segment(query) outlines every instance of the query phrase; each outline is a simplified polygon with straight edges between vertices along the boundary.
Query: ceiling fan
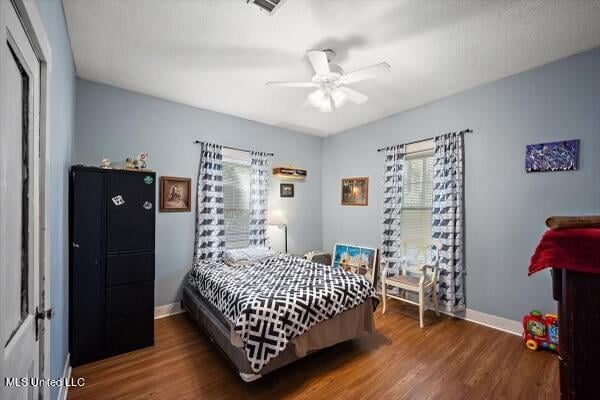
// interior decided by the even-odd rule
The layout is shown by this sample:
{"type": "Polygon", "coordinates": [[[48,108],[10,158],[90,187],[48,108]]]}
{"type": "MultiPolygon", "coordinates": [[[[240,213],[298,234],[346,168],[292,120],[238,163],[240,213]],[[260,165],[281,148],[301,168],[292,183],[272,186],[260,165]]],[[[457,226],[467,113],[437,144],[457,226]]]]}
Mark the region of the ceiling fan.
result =
{"type": "Polygon", "coordinates": [[[374,78],[379,74],[390,70],[390,64],[383,62],[354,71],[346,74],[340,66],[329,62],[335,56],[335,52],[329,48],[321,51],[317,50],[311,50],[306,53],[313,67],[315,74],[312,78],[311,82],[267,82],[267,86],[280,87],[303,88],[316,88],[318,89],[308,95],[308,103],[322,112],[330,112],[343,106],[348,100],[356,104],[361,104],[368,100],[368,96],[346,86],[353,83],[374,78]]]}

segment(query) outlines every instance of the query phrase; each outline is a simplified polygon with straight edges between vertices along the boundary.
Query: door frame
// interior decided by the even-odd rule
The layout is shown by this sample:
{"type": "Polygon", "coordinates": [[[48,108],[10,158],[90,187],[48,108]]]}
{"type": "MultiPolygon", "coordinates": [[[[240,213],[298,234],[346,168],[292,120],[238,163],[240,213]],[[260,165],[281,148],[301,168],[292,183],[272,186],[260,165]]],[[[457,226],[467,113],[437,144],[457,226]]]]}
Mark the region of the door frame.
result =
{"type": "MultiPolygon", "coordinates": [[[[39,179],[37,183],[39,190],[39,199],[34,205],[34,215],[39,215],[39,222],[35,224],[34,235],[38,240],[39,248],[40,276],[35,279],[41,279],[40,286],[40,306],[46,309],[51,308],[50,260],[49,236],[48,228],[49,224],[49,202],[47,198],[49,192],[48,187],[50,128],[50,99],[51,49],[47,34],[36,5],[35,0],[10,0],[20,19],[40,65],[39,146],[39,179]]],[[[40,378],[48,378],[50,370],[50,342],[51,338],[50,325],[50,320],[42,319],[44,335],[40,339],[39,344],[42,348],[40,352],[40,378]]],[[[46,384],[43,388],[43,398],[49,399],[50,395],[50,386],[46,384]]]]}

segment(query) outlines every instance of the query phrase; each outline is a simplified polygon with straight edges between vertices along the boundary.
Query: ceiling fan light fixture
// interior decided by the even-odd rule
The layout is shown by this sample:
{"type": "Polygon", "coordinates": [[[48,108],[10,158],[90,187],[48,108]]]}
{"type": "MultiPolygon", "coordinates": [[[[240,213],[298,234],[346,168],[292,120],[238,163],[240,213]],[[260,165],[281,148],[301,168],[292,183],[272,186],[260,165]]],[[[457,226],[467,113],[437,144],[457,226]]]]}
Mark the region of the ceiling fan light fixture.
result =
{"type": "Polygon", "coordinates": [[[333,91],[332,91],[331,95],[335,108],[339,108],[343,106],[346,102],[347,100],[347,95],[343,92],[339,90],[335,90],[333,91]]]}
{"type": "Polygon", "coordinates": [[[312,66],[315,73],[310,82],[267,82],[267,85],[278,87],[312,88],[317,87],[317,90],[309,94],[307,99],[304,104],[309,104],[316,108],[321,112],[331,112],[335,109],[343,107],[347,101],[357,104],[362,104],[367,101],[369,97],[345,85],[375,78],[378,74],[390,71],[390,65],[384,62],[359,69],[349,73],[345,73],[343,69],[338,65],[330,63],[335,53],[333,50],[327,49],[323,50],[311,50],[307,51],[307,56],[312,66]]]}
{"type": "Polygon", "coordinates": [[[331,98],[329,95],[325,97],[321,105],[318,110],[321,112],[331,112],[333,111],[332,100],[331,102],[331,98]]]}
{"type": "Polygon", "coordinates": [[[321,89],[317,89],[317,90],[313,92],[308,96],[308,100],[310,104],[314,107],[319,108],[321,107],[326,97],[324,91],[321,89]]]}

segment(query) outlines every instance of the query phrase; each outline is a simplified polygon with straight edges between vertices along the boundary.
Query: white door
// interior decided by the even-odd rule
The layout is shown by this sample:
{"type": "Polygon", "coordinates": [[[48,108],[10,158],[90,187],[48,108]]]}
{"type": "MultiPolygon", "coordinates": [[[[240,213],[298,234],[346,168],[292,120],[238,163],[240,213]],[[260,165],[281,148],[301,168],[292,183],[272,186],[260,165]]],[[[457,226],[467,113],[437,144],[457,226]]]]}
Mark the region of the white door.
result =
{"type": "Polygon", "coordinates": [[[30,385],[40,376],[40,342],[37,337],[36,309],[39,305],[40,293],[40,275],[39,228],[40,224],[39,197],[39,129],[40,65],[11,1],[0,0],[0,311],[0,370],[2,377],[0,384],[0,399],[37,399],[42,388],[30,385]]]}

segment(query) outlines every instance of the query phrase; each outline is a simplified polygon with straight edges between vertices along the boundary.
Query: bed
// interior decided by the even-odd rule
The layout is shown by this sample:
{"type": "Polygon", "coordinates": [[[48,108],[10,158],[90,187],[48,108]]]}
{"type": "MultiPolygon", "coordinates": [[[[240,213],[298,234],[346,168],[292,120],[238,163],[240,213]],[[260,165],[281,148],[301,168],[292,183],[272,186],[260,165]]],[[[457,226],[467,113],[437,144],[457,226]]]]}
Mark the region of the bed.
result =
{"type": "Polygon", "coordinates": [[[192,317],[230,362],[243,380],[249,382],[318,350],[349,340],[374,333],[373,313],[379,302],[374,286],[364,277],[288,255],[279,255],[241,267],[231,267],[224,260],[198,262],[190,271],[183,289],[182,304],[192,317]]]}

